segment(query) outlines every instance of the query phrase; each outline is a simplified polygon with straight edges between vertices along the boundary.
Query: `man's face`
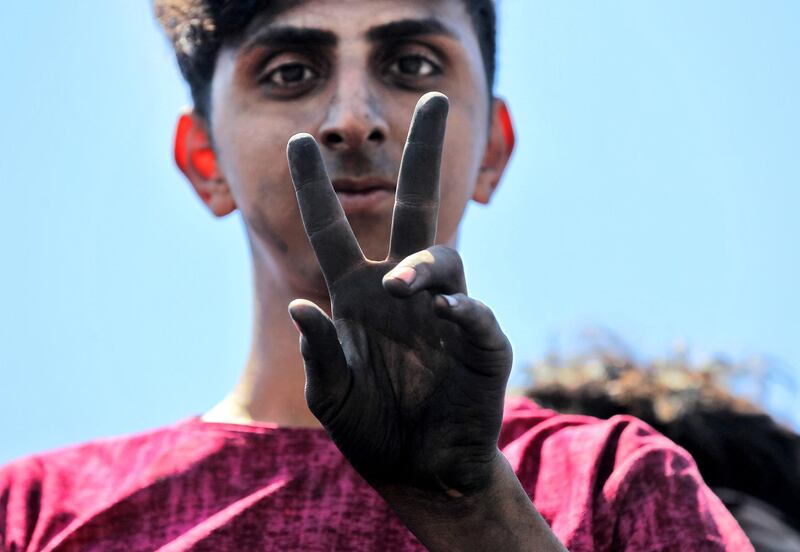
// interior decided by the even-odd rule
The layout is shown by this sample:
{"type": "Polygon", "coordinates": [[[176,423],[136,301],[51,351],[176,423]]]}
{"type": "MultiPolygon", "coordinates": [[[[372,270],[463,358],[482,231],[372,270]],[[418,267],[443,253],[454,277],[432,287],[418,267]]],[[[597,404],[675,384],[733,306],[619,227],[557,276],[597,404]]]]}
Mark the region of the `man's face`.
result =
{"type": "Polygon", "coordinates": [[[224,45],[219,55],[212,85],[210,126],[219,167],[244,218],[255,254],[268,256],[292,285],[315,295],[326,293],[323,279],[301,223],[285,154],[287,141],[297,132],[309,132],[319,143],[332,181],[366,257],[378,260],[386,257],[397,175],[413,109],[421,95],[434,89],[448,96],[451,103],[441,176],[441,202],[437,242],[454,245],[464,208],[474,192],[487,142],[490,102],[480,48],[469,16],[460,0],[309,0],[287,3],[288,9],[256,18],[236,43],[224,45]]]}

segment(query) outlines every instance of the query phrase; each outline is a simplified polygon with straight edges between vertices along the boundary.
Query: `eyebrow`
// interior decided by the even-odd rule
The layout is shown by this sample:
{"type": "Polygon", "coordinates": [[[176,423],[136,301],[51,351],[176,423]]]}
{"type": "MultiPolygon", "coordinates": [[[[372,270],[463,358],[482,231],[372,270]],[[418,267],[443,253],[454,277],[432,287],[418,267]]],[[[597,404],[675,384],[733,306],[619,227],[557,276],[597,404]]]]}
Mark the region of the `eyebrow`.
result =
{"type": "Polygon", "coordinates": [[[258,46],[266,47],[332,47],[336,45],[338,40],[335,34],[329,31],[317,29],[287,26],[280,26],[276,27],[265,27],[246,39],[241,49],[244,53],[258,46]]]}
{"type": "Polygon", "coordinates": [[[434,18],[427,18],[425,19],[409,19],[401,20],[374,27],[367,32],[366,37],[372,42],[385,42],[403,40],[419,36],[428,35],[442,35],[452,37],[456,35],[450,30],[440,21],[434,18]]]}

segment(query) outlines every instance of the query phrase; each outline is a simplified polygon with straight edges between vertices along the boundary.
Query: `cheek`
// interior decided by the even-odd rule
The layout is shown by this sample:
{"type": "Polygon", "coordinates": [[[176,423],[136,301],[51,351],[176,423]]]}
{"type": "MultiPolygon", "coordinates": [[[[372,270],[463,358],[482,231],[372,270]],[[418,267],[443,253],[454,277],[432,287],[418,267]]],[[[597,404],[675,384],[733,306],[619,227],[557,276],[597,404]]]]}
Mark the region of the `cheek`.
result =
{"type": "Polygon", "coordinates": [[[285,153],[288,137],[284,138],[284,133],[277,130],[276,126],[260,123],[258,118],[240,117],[232,120],[233,124],[222,128],[219,143],[223,144],[218,153],[221,168],[230,186],[238,206],[245,215],[271,205],[285,209],[294,204],[294,194],[285,153]],[[264,202],[264,198],[269,198],[269,202],[264,202]]]}
{"type": "Polygon", "coordinates": [[[284,257],[291,252],[293,258],[300,259],[299,252],[309,248],[302,226],[285,152],[287,140],[275,125],[264,124],[262,119],[239,116],[235,123],[220,129],[218,143],[222,144],[218,152],[220,167],[231,189],[234,199],[247,227],[251,238],[270,249],[276,257],[284,257]]]}

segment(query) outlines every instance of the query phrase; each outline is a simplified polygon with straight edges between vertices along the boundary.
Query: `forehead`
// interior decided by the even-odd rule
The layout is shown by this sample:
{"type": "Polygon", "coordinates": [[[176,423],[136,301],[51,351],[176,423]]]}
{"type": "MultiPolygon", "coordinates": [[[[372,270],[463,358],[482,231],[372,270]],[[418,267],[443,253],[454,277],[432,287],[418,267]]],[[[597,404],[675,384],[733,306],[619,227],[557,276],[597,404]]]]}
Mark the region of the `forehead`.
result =
{"type": "Polygon", "coordinates": [[[239,44],[246,44],[250,38],[270,27],[292,27],[325,30],[342,42],[352,39],[368,39],[372,30],[400,21],[426,21],[439,23],[443,30],[468,48],[479,47],[470,17],[466,11],[463,0],[279,0],[266,11],[253,19],[242,35],[239,44]]]}

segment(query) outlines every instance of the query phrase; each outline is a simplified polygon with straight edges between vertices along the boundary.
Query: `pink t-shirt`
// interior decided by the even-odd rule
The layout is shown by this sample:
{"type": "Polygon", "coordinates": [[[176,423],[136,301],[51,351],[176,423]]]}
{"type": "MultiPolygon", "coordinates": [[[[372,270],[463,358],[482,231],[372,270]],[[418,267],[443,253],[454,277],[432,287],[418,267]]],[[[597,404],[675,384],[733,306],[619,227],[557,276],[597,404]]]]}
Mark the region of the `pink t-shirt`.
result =
{"type": "MultiPolygon", "coordinates": [[[[196,416],[167,427],[132,436],[97,441],[19,460],[0,469],[0,543],[5,551],[177,551],[181,550],[248,551],[413,551],[425,549],[369,485],[361,479],[322,430],[279,427],[267,424],[248,426],[204,422],[196,416]]],[[[508,399],[499,444],[535,505],[570,551],[749,551],[753,549],[737,523],[702,481],[691,456],[640,421],[621,415],[604,422],[590,417],[556,414],[525,399],[508,399]]]]}

